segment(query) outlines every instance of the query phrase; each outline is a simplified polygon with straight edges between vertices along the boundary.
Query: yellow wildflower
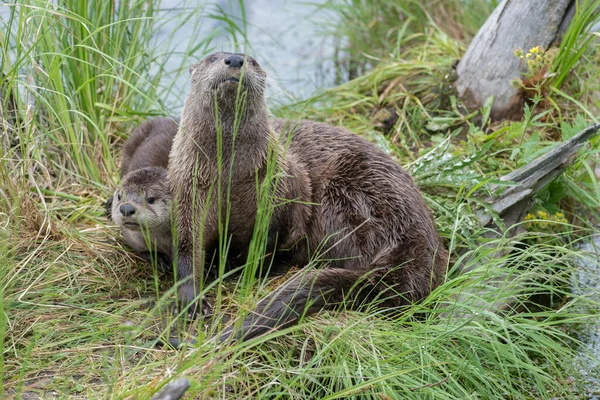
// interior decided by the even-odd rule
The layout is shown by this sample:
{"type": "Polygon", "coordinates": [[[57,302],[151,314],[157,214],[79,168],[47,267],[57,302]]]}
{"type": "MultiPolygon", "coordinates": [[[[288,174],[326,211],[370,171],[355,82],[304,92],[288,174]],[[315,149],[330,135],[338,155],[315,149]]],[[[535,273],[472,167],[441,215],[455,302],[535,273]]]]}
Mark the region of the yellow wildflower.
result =
{"type": "Polygon", "coordinates": [[[526,58],[530,58],[532,55],[531,51],[530,53],[529,51],[526,55],[526,58]]]}
{"type": "Polygon", "coordinates": [[[531,49],[530,48],[530,53],[536,54],[537,53],[541,53],[540,47],[538,46],[535,47],[531,49]]]}
{"type": "Polygon", "coordinates": [[[540,218],[543,219],[547,219],[548,214],[546,213],[548,212],[542,211],[538,211],[537,213],[540,218]]]}
{"type": "Polygon", "coordinates": [[[516,57],[522,58],[523,56],[523,50],[521,48],[517,48],[514,53],[516,57]]]}
{"type": "Polygon", "coordinates": [[[542,56],[538,55],[536,57],[536,61],[539,62],[541,62],[543,60],[542,56]]]}
{"type": "Polygon", "coordinates": [[[568,223],[568,220],[565,218],[563,213],[562,212],[558,212],[555,214],[555,218],[557,222],[564,223],[568,223]]]}
{"type": "Polygon", "coordinates": [[[527,220],[531,220],[535,218],[535,216],[533,214],[529,213],[525,216],[525,218],[523,219],[527,220]]]}

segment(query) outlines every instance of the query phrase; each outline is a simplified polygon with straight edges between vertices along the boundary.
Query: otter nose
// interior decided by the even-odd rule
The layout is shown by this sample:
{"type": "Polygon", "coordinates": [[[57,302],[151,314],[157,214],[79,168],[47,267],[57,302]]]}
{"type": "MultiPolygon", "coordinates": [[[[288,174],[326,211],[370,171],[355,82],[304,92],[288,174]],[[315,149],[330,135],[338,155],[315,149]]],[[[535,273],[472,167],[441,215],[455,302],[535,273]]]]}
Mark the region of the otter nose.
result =
{"type": "Polygon", "coordinates": [[[128,217],[133,216],[131,215],[135,214],[135,209],[131,204],[127,203],[122,205],[121,205],[119,209],[123,216],[128,217]]]}
{"type": "Polygon", "coordinates": [[[231,68],[240,68],[243,66],[244,62],[244,58],[238,55],[231,55],[224,60],[225,64],[229,66],[231,68]]]}

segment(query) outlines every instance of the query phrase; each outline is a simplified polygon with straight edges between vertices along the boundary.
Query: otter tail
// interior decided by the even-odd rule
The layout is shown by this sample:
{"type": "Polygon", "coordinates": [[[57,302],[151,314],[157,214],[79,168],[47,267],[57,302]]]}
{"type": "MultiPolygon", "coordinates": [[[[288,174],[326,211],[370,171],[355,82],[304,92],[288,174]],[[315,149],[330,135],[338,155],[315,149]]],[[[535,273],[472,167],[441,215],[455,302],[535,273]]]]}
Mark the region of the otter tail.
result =
{"type": "MultiPolygon", "coordinates": [[[[355,309],[364,304],[372,304],[385,309],[393,310],[422,300],[437,286],[445,270],[447,262],[447,251],[442,248],[432,254],[417,246],[411,247],[414,251],[410,259],[406,260],[406,243],[380,252],[367,267],[350,269],[329,267],[318,270],[306,268],[300,271],[271,293],[259,301],[255,309],[242,321],[241,326],[234,326],[226,330],[216,338],[218,342],[246,340],[295,324],[303,317],[316,313],[325,308],[331,309],[342,304],[348,309],[355,309]]],[[[183,342],[172,337],[168,342],[174,347],[179,347],[183,342]]]]}
{"type": "MultiPolygon", "coordinates": [[[[236,326],[226,329],[217,339],[220,344],[231,339],[238,340],[246,340],[283,328],[293,325],[303,317],[313,314],[325,308],[337,305],[346,300],[356,303],[354,296],[346,295],[355,292],[354,287],[365,277],[364,273],[340,268],[326,268],[321,270],[302,270],[277,289],[259,301],[256,307],[244,320],[240,327],[236,326]]],[[[195,344],[196,340],[182,340],[171,336],[167,341],[161,340],[157,341],[159,346],[169,345],[174,348],[180,348],[185,345],[195,344]]]]}
{"type": "Polygon", "coordinates": [[[275,330],[290,326],[298,322],[300,318],[317,312],[327,307],[338,305],[342,302],[349,301],[353,307],[356,302],[356,297],[351,294],[355,292],[355,288],[363,278],[368,278],[369,274],[365,275],[363,271],[356,271],[339,268],[325,268],[325,269],[307,272],[301,271],[281,286],[261,300],[253,311],[244,320],[241,326],[227,329],[219,338],[219,342],[224,342],[233,337],[237,340],[247,340],[275,330]]]}

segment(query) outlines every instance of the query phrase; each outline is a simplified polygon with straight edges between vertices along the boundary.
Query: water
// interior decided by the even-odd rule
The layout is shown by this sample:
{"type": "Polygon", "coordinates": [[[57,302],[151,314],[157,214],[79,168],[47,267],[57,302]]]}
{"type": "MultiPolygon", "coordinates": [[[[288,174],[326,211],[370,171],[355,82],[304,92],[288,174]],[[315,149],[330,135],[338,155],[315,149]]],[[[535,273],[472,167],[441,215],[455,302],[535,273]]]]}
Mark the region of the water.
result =
{"type": "MultiPolygon", "coordinates": [[[[267,73],[269,82],[267,94],[270,103],[283,103],[306,98],[322,88],[333,85],[334,80],[333,56],[334,50],[333,38],[322,33],[325,26],[333,21],[333,16],[323,11],[317,11],[317,7],[328,0],[311,0],[310,4],[300,0],[245,0],[246,26],[246,35],[249,43],[241,45],[241,50],[254,56],[267,73]]],[[[220,8],[227,14],[228,18],[243,26],[242,10],[237,0],[210,0],[203,3],[201,37],[206,37],[216,30],[219,35],[211,42],[216,50],[234,51],[234,45],[226,29],[228,23],[205,16],[216,13],[220,8]]],[[[156,38],[160,41],[166,40],[171,33],[176,30],[173,42],[175,51],[184,51],[193,38],[190,34],[193,29],[193,21],[177,30],[181,13],[190,12],[183,9],[186,5],[196,7],[195,4],[178,0],[163,0],[161,5],[163,15],[172,19],[157,31],[156,38]]],[[[174,103],[181,102],[188,90],[188,75],[185,71],[175,82],[176,89],[169,100],[174,103]]],[[[177,54],[169,58],[166,65],[168,70],[176,70],[180,65],[183,58],[177,54]]],[[[196,52],[197,60],[208,54],[209,48],[196,52]]]]}
{"type": "MultiPolygon", "coordinates": [[[[332,85],[335,79],[333,57],[335,46],[332,38],[323,34],[323,28],[334,23],[334,16],[324,11],[316,11],[319,6],[325,4],[327,0],[268,0],[244,0],[246,19],[246,36],[249,43],[242,43],[240,50],[253,55],[268,74],[267,98],[270,104],[280,104],[305,99],[320,89],[332,85]]],[[[162,0],[155,35],[156,42],[169,44],[167,51],[174,52],[164,61],[168,72],[176,71],[183,65],[184,69],[172,83],[168,78],[162,84],[172,89],[166,101],[175,114],[179,112],[189,88],[187,67],[207,55],[211,48],[201,48],[194,52],[194,57],[182,63],[183,55],[187,48],[217,32],[211,44],[213,50],[234,51],[235,47],[226,29],[227,23],[208,16],[217,13],[220,9],[243,29],[242,9],[238,0],[162,0]],[[194,36],[194,18],[182,24],[183,16],[197,11],[201,26],[199,35],[194,36]]],[[[0,1],[0,20],[8,21],[9,6],[0,1]]],[[[5,27],[3,22],[0,27],[5,27]]]]}

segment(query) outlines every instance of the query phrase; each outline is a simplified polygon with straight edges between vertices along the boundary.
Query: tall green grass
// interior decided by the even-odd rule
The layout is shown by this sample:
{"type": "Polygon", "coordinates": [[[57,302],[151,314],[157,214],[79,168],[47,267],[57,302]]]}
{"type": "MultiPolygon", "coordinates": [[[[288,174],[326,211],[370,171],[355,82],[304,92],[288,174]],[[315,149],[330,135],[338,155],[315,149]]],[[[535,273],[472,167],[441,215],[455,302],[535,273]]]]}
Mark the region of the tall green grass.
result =
{"type": "Polygon", "coordinates": [[[454,45],[467,42],[477,31],[496,5],[496,1],[476,0],[456,0],[444,1],[432,0],[424,1],[345,0],[325,3],[322,7],[334,15],[337,23],[323,26],[323,31],[335,38],[337,43],[336,62],[338,69],[338,83],[357,77],[370,69],[382,59],[395,58],[403,58],[413,49],[426,46],[434,32],[442,33],[454,45]]]}
{"type": "MultiPolygon", "coordinates": [[[[217,347],[206,335],[220,332],[225,318],[212,324],[186,326],[163,306],[175,297],[169,280],[152,274],[151,268],[131,254],[101,214],[101,204],[112,189],[121,141],[134,124],[150,115],[167,113],[171,106],[160,101],[172,82],[164,66],[171,52],[153,42],[151,34],[164,20],[157,16],[158,5],[140,1],[114,3],[66,0],[57,2],[25,1],[11,7],[7,26],[2,32],[2,71],[17,100],[18,119],[1,125],[0,192],[0,385],[3,397],[26,395],[92,398],[147,398],[168,381],[184,375],[192,380],[191,396],[243,398],[524,398],[566,398],[586,395],[573,362],[577,339],[566,332],[591,324],[599,309],[598,288],[569,293],[577,271],[578,244],[597,232],[600,187],[595,171],[598,158],[597,140],[584,150],[575,164],[535,198],[534,219],[524,222],[525,233],[485,240],[485,230],[477,224],[474,212],[487,192],[485,184],[523,164],[590,122],[598,107],[593,85],[577,85],[575,77],[598,77],[597,43],[583,40],[580,57],[561,64],[567,78],[553,99],[560,113],[549,112],[541,102],[531,106],[523,121],[496,124],[485,119],[485,109],[467,114],[451,91],[451,62],[460,57],[468,40],[491,9],[487,2],[343,2],[338,11],[355,48],[346,50],[357,57],[395,55],[388,63],[355,71],[369,72],[310,101],[275,110],[278,115],[296,118],[300,115],[349,127],[387,149],[412,172],[426,196],[453,257],[447,280],[424,302],[391,317],[374,308],[365,312],[325,312],[300,325],[234,346],[217,347]],[[198,344],[181,351],[151,348],[154,337],[172,333],[198,336],[198,344]],[[397,118],[387,129],[379,112],[392,111],[397,118]],[[540,217],[564,212],[570,223],[540,217]],[[499,313],[498,304],[511,304],[510,309],[499,313]],[[349,30],[351,20],[367,21],[349,30]],[[536,296],[550,299],[550,303],[535,302],[536,296]],[[402,25],[391,16],[403,14],[402,25]]],[[[255,281],[253,273],[205,286],[221,313],[237,319],[278,282],[255,281]]],[[[262,201],[248,270],[261,267],[268,216],[276,205],[268,185],[258,186],[262,201]]],[[[177,73],[185,73],[191,58],[209,50],[211,36],[188,47],[177,73]]],[[[198,13],[182,16],[200,30],[198,13]]],[[[227,247],[226,234],[221,244],[221,276],[227,247]]],[[[236,32],[238,43],[246,39],[242,30],[236,32]]]]}
{"type": "Polygon", "coordinates": [[[596,0],[590,0],[588,1],[579,1],[575,2],[575,12],[572,20],[560,44],[560,51],[553,65],[553,72],[557,72],[557,76],[552,83],[555,87],[559,88],[568,77],[578,61],[583,56],[590,46],[588,45],[595,39],[591,32],[592,28],[596,25],[600,18],[598,14],[598,7],[600,7],[600,1],[596,0]]]}
{"type": "Polygon", "coordinates": [[[140,51],[150,42],[153,8],[142,2],[121,3],[121,10],[113,9],[114,4],[109,2],[90,2],[64,1],[57,4],[32,1],[10,8],[10,13],[18,13],[16,23],[7,31],[14,32],[13,41],[6,41],[14,46],[9,50],[7,68],[13,79],[20,79],[19,70],[26,73],[26,81],[22,83],[27,95],[36,105],[32,115],[41,131],[33,133],[43,138],[42,145],[55,148],[52,162],[76,172],[83,178],[98,182],[107,171],[99,169],[104,167],[102,160],[113,159],[111,144],[105,132],[110,131],[117,110],[138,108],[134,104],[141,96],[132,97],[132,93],[149,95],[148,99],[154,98],[157,93],[151,89],[158,83],[160,76],[152,83],[137,73],[150,68],[149,58],[140,51]]]}
{"type": "MultiPolygon", "coordinates": [[[[532,294],[551,294],[557,298],[567,298],[573,265],[568,265],[576,253],[560,245],[539,244],[522,249],[516,240],[501,239],[472,250],[459,261],[470,271],[463,275],[449,279],[424,302],[391,319],[386,319],[374,309],[367,313],[350,312],[321,314],[307,323],[232,347],[216,348],[210,340],[188,350],[185,357],[173,365],[175,376],[184,375],[193,379],[192,393],[207,395],[222,390],[229,396],[237,398],[267,397],[318,398],[496,398],[567,397],[579,388],[567,382],[578,373],[568,362],[572,357],[573,339],[560,327],[583,325],[590,316],[577,306],[584,303],[596,310],[598,305],[585,296],[578,296],[557,310],[548,306],[536,306],[528,301],[532,294]],[[505,276],[504,286],[491,290],[484,287],[490,275],[505,276]],[[498,314],[496,304],[508,301],[515,307],[521,308],[520,312],[498,314]],[[498,259],[488,258],[493,251],[513,248],[515,253],[498,259]]],[[[139,376],[150,368],[158,368],[165,363],[159,357],[152,365],[147,358],[130,367],[132,376],[139,376]]],[[[124,383],[123,395],[147,396],[155,385],[139,387],[137,383],[124,383]]],[[[517,239],[534,240],[538,235],[529,235],[517,239]]]]}

